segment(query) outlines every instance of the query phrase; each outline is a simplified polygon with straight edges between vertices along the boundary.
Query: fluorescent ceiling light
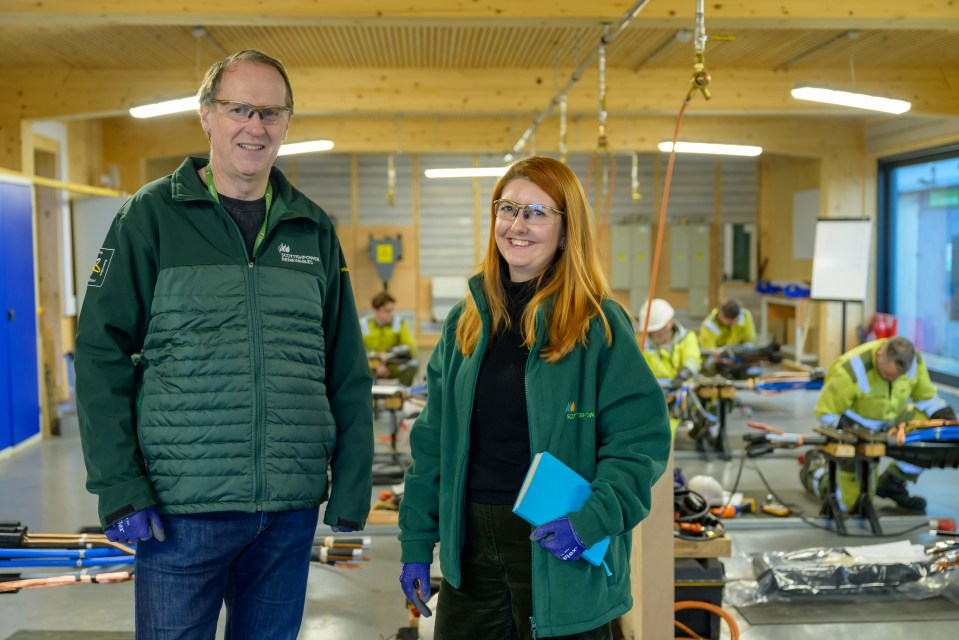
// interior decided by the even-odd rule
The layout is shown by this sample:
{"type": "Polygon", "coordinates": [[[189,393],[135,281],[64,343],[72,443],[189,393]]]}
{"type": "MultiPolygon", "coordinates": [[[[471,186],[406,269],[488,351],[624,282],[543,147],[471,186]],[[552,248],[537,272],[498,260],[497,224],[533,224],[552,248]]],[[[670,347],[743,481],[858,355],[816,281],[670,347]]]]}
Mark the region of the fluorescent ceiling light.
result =
{"type": "Polygon", "coordinates": [[[314,140],[304,142],[284,144],[280,148],[278,154],[280,156],[307,153],[326,151],[330,150],[334,147],[334,143],[330,140],[314,140]]]}
{"type": "Polygon", "coordinates": [[[793,89],[791,93],[794,98],[818,102],[878,111],[895,114],[901,114],[911,109],[911,103],[907,101],[851,92],[835,90],[826,88],[801,85],[793,89]]]}
{"type": "MultiPolygon", "coordinates": [[[[748,156],[759,156],[762,152],[762,147],[746,145],[716,144],[711,143],[689,142],[678,141],[676,144],[676,153],[693,153],[719,155],[748,156]]],[[[668,152],[672,151],[673,145],[671,141],[665,141],[658,144],[659,151],[668,152]]]]}
{"type": "Polygon", "coordinates": [[[131,108],[129,111],[132,116],[138,118],[147,118],[189,111],[196,111],[198,107],[198,100],[196,96],[190,96],[190,97],[172,100],[131,108]]]}
{"type": "Polygon", "coordinates": [[[424,175],[428,178],[457,178],[480,177],[501,177],[509,167],[503,166],[501,167],[477,167],[428,169],[424,171],[424,175]]]}

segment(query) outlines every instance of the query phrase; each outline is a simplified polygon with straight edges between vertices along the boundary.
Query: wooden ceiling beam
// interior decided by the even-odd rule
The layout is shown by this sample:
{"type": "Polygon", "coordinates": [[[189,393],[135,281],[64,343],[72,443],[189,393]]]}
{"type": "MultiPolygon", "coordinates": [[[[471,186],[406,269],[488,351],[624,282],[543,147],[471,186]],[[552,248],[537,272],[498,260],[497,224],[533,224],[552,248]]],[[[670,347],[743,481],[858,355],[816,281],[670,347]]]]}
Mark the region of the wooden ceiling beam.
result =
{"type": "MultiPolygon", "coordinates": [[[[478,117],[467,124],[460,120],[423,117],[404,118],[401,123],[389,118],[307,117],[295,120],[290,129],[288,142],[322,138],[331,139],[336,144],[332,153],[457,153],[493,154],[498,159],[514,144],[525,125],[505,117],[478,117]]],[[[687,114],[681,130],[682,138],[689,140],[760,145],[765,152],[814,157],[822,155],[824,147],[840,141],[859,147],[863,146],[864,124],[844,118],[819,118],[810,120],[770,117],[700,117],[687,114]]],[[[161,126],[127,118],[115,118],[103,122],[104,164],[114,163],[123,168],[139,167],[145,159],[207,154],[208,144],[197,121],[179,119],[161,126]]],[[[636,119],[611,116],[608,123],[610,153],[656,152],[658,143],[672,138],[675,118],[657,117],[636,119]]],[[[568,125],[568,145],[571,152],[591,152],[596,150],[597,130],[595,121],[579,120],[568,125]]],[[[555,117],[544,122],[537,136],[537,151],[555,153],[558,148],[558,123],[555,117]]],[[[131,191],[136,189],[142,176],[122,175],[122,188],[131,191]]]]}
{"type": "MultiPolygon", "coordinates": [[[[577,0],[485,0],[481,2],[465,0],[426,0],[359,2],[355,0],[281,0],[246,2],[235,0],[206,0],[202,2],[175,0],[159,3],[152,0],[127,0],[121,4],[107,0],[4,0],[0,9],[0,24],[8,25],[17,23],[131,25],[230,25],[295,26],[369,23],[437,25],[466,24],[475,26],[508,22],[519,25],[560,26],[574,24],[594,24],[618,20],[632,4],[621,0],[596,0],[592,2],[577,0]]],[[[874,29],[885,28],[951,30],[959,26],[955,0],[925,0],[917,4],[881,0],[740,0],[734,2],[708,3],[706,9],[707,28],[755,28],[778,29],[815,28],[840,29],[874,29]]],[[[635,24],[648,28],[690,26],[694,20],[695,4],[692,0],[659,0],[646,5],[635,24]]]]}
{"type": "MultiPolygon", "coordinates": [[[[548,105],[553,93],[551,69],[487,69],[465,70],[431,69],[365,69],[303,68],[290,70],[298,116],[342,114],[399,114],[450,116],[508,115],[526,124],[548,105]]],[[[131,106],[188,95],[196,91],[197,81],[188,71],[83,71],[55,69],[0,70],[0,119],[74,119],[124,115],[131,106]]],[[[849,89],[851,84],[846,69],[777,71],[743,69],[731,71],[714,70],[711,101],[696,97],[690,110],[703,114],[734,115],[748,114],[837,115],[869,115],[865,112],[794,100],[789,91],[798,83],[810,83],[849,89]]],[[[636,115],[670,115],[677,111],[687,92],[690,68],[644,69],[639,72],[613,68],[607,72],[607,104],[609,112],[636,115]]],[[[913,101],[914,113],[959,116],[959,85],[942,69],[865,69],[856,74],[856,90],[913,101]]],[[[591,68],[569,93],[569,114],[590,117],[598,110],[596,70],[591,68]]]]}

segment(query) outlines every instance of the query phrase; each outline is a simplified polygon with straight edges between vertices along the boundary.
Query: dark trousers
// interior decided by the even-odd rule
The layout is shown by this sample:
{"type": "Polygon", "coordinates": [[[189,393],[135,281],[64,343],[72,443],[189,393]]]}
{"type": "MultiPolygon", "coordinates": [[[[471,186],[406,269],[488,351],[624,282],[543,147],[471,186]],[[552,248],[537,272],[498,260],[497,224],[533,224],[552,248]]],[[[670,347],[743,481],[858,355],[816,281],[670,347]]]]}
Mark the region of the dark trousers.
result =
{"type": "MultiPolygon", "coordinates": [[[[531,525],[512,513],[510,505],[488,505],[472,503],[467,507],[465,544],[461,556],[462,585],[457,590],[443,579],[440,588],[434,634],[435,640],[529,640],[532,636],[530,619],[532,612],[531,525]]],[[[610,624],[591,631],[557,637],[570,640],[611,640],[610,624]]]]}

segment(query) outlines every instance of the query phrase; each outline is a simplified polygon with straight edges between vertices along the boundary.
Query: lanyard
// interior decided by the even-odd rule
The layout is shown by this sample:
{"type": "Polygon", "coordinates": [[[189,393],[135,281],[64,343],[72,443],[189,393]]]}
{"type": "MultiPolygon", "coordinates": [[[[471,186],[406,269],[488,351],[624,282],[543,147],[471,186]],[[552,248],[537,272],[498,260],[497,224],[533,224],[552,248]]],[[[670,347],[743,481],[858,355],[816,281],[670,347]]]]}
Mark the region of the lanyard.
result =
{"type": "MultiPolygon", "coordinates": [[[[268,216],[272,201],[272,185],[268,182],[265,195],[265,206],[266,210],[263,222],[255,240],[253,248],[253,255],[255,256],[260,245],[265,236],[268,222],[268,216]]],[[[214,185],[212,169],[208,163],[205,170],[205,174],[208,190],[218,204],[220,201],[217,191],[214,185]]]]}

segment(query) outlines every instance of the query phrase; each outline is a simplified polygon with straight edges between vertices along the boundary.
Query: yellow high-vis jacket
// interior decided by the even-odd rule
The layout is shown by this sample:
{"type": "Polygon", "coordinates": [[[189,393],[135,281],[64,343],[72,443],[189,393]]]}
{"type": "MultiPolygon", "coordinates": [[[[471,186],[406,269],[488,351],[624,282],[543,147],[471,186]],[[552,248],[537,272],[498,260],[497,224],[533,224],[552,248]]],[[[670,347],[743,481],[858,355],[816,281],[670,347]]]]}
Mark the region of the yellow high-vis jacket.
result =
{"type": "Polygon", "coordinates": [[[394,347],[401,345],[405,345],[409,348],[411,357],[415,357],[417,349],[415,339],[408,322],[398,315],[394,315],[393,323],[385,326],[378,326],[373,315],[361,317],[360,324],[364,346],[367,351],[374,351],[378,353],[385,353],[394,347]]]}
{"type": "Polygon", "coordinates": [[[880,376],[876,364],[876,352],[888,339],[881,339],[860,345],[841,356],[831,365],[826,375],[823,388],[814,410],[816,416],[823,425],[835,425],[842,414],[871,429],[885,428],[905,411],[910,403],[927,417],[947,406],[932,382],[922,356],[917,352],[909,370],[891,383],[880,376]]]}
{"type": "Polygon", "coordinates": [[[700,348],[696,334],[687,330],[679,323],[674,321],[672,340],[661,345],[648,336],[643,352],[647,363],[657,379],[671,379],[677,375],[682,368],[687,368],[697,374],[702,366],[700,348]]]}
{"type": "Polygon", "coordinates": [[[756,341],[756,332],[753,317],[750,311],[745,308],[741,308],[741,312],[735,322],[730,327],[723,324],[718,320],[719,309],[715,308],[701,324],[699,334],[700,348],[705,349],[713,349],[740,344],[750,344],[756,341]]]}

